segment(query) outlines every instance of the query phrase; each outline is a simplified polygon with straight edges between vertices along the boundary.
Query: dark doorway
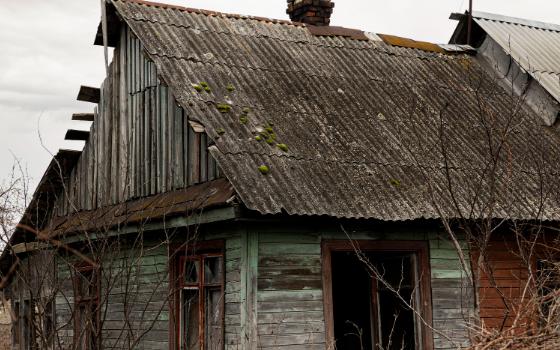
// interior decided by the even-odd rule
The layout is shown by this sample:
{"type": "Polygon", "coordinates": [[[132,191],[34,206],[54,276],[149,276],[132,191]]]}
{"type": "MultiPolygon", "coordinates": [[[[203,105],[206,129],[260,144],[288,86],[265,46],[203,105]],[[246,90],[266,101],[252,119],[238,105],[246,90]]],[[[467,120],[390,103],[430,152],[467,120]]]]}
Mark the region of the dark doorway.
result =
{"type": "Polygon", "coordinates": [[[337,349],[352,350],[372,349],[379,350],[401,349],[406,350],[421,349],[415,315],[406,304],[415,305],[418,301],[418,290],[415,286],[417,277],[415,254],[408,252],[365,252],[362,257],[368,262],[361,261],[355,251],[333,251],[331,255],[332,287],[334,333],[337,349]]]}

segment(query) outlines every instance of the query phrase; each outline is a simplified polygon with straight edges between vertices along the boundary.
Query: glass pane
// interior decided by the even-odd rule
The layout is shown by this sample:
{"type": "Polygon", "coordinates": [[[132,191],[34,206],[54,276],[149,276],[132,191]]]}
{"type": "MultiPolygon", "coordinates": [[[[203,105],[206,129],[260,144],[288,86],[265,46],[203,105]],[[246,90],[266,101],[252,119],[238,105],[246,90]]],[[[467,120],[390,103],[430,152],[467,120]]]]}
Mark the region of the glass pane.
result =
{"type": "Polygon", "coordinates": [[[205,332],[206,340],[205,342],[207,350],[219,350],[223,349],[222,315],[222,300],[223,296],[220,288],[206,288],[206,295],[205,303],[206,307],[206,319],[205,332]]]}
{"type": "Polygon", "coordinates": [[[181,332],[182,339],[180,340],[181,344],[181,349],[186,350],[200,350],[199,335],[199,291],[196,289],[182,289],[182,303],[181,332]]]}
{"type": "Polygon", "coordinates": [[[223,268],[222,257],[207,257],[204,264],[205,270],[205,284],[216,284],[221,283],[222,279],[222,270],[223,268]]]}
{"type": "Polygon", "coordinates": [[[184,265],[183,273],[184,277],[184,283],[187,284],[194,284],[198,283],[199,279],[199,261],[197,260],[185,260],[184,265]]]}

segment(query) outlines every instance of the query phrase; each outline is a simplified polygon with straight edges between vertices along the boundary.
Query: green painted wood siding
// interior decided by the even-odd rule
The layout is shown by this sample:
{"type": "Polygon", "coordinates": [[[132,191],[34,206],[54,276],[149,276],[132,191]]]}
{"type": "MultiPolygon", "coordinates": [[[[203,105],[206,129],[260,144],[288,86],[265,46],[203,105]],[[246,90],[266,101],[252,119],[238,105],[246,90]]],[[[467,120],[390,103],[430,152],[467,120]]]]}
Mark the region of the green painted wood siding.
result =
{"type": "MultiPolygon", "coordinates": [[[[336,230],[319,232],[285,227],[273,229],[255,229],[258,234],[258,291],[257,295],[258,349],[326,349],[321,267],[321,240],[326,239],[348,240],[346,234],[336,230]]],[[[430,255],[432,295],[434,327],[445,330],[446,338],[434,332],[434,345],[436,349],[456,349],[458,344],[467,344],[468,340],[464,324],[472,312],[472,302],[465,274],[462,270],[457,253],[450,244],[437,233],[420,230],[407,231],[382,232],[354,231],[350,233],[352,239],[383,240],[420,240],[429,242],[430,255]]]]}
{"type": "MultiPolygon", "coordinates": [[[[102,324],[102,339],[103,347],[107,349],[118,348],[153,349],[168,349],[169,308],[168,303],[169,287],[167,247],[155,242],[141,244],[123,245],[109,255],[105,255],[102,262],[100,303],[101,307],[100,316],[102,324]]],[[[57,325],[61,330],[58,334],[63,344],[71,344],[73,335],[73,322],[74,294],[71,278],[70,265],[76,262],[76,258],[64,259],[60,258],[58,262],[58,279],[61,287],[56,297],[57,325]]]]}

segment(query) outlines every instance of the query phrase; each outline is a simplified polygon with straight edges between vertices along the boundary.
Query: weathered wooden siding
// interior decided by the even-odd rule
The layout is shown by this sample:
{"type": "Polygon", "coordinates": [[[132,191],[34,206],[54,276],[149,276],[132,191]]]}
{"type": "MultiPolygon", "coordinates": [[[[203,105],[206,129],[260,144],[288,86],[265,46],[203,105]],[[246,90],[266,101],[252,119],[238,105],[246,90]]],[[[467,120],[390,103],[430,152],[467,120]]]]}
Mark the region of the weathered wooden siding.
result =
{"type": "Polygon", "coordinates": [[[303,232],[297,233],[291,232],[259,232],[258,239],[258,272],[257,315],[258,349],[325,349],[325,332],[322,291],[321,258],[321,235],[303,232]]]}
{"type": "MultiPolygon", "coordinates": [[[[528,270],[527,263],[521,258],[517,243],[511,240],[490,242],[486,250],[486,262],[482,264],[478,281],[478,296],[481,322],[484,327],[492,329],[498,329],[502,327],[511,327],[521,311],[516,329],[520,332],[525,332],[531,325],[531,315],[522,313],[528,311],[527,302],[529,297],[525,297],[525,304],[522,297],[528,282],[528,270]]],[[[477,262],[480,254],[478,250],[473,250],[472,255],[473,262],[477,262]]]]}
{"type": "MultiPolygon", "coordinates": [[[[134,348],[143,349],[167,349],[168,339],[169,317],[168,294],[169,296],[167,246],[158,242],[144,242],[138,241],[120,244],[116,247],[111,247],[110,253],[103,255],[101,267],[100,319],[102,326],[102,337],[103,347],[107,349],[129,348],[136,343],[134,348]]],[[[74,322],[73,318],[74,300],[71,266],[76,260],[75,256],[69,259],[63,258],[58,259],[58,278],[60,289],[57,294],[56,301],[58,337],[61,345],[72,345],[74,322]]]]}
{"type": "MultiPolygon", "coordinates": [[[[326,349],[321,256],[321,241],[326,240],[348,240],[346,234],[337,230],[287,224],[252,224],[243,223],[236,225],[213,225],[211,229],[205,229],[198,239],[212,240],[225,239],[225,260],[226,272],[224,330],[225,349],[326,349]]],[[[167,244],[157,241],[157,233],[151,233],[147,240],[116,240],[102,260],[101,318],[103,325],[102,340],[106,348],[120,348],[129,342],[138,340],[137,349],[167,349],[169,336],[169,313],[167,299],[169,294],[167,244]],[[127,324],[125,315],[129,315],[131,323],[127,324]]],[[[435,329],[443,332],[445,336],[434,333],[435,349],[455,349],[456,345],[468,342],[465,323],[469,321],[472,305],[470,292],[455,251],[451,244],[433,230],[411,229],[354,230],[349,233],[353,240],[420,240],[429,242],[430,252],[433,319],[435,329]]],[[[73,331],[72,311],[74,306],[74,298],[69,266],[76,259],[58,258],[58,287],[56,301],[58,336],[57,343],[63,347],[72,343],[73,331]]]]}
{"type": "Polygon", "coordinates": [[[101,87],[101,101],[95,108],[95,120],[92,124],[89,137],[78,162],[66,182],[66,194],[57,201],[58,215],[63,215],[80,210],[89,210],[139,197],[160,193],[213,179],[219,176],[216,163],[207,150],[209,140],[203,131],[193,129],[185,110],[178,105],[171,90],[160,80],[156,66],[146,55],[140,42],[126,26],[122,32],[119,46],[115,48],[113,61],[110,66],[108,75],[101,87]]]}
{"type": "MultiPolygon", "coordinates": [[[[241,327],[250,328],[255,326],[252,322],[256,323],[258,349],[325,349],[325,332],[321,267],[321,241],[337,239],[344,240],[348,239],[344,233],[330,230],[305,230],[294,227],[280,226],[273,229],[254,229],[256,243],[258,247],[258,255],[256,304],[253,318],[246,321],[241,327]]],[[[443,331],[445,337],[434,331],[434,345],[436,349],[456,349],[458,345],[469,343],[465,324],[471,320],[472,312],[472,297],[465,274],[462,270],[458,256],[451,244],[435,232],[413,229],[409,232],[400,231],[388,232],[356,231],[351,234],[352,239],[386,240],[421,240],[429,242],[430,251],[433,319],[435,328],[443,331]]]]}

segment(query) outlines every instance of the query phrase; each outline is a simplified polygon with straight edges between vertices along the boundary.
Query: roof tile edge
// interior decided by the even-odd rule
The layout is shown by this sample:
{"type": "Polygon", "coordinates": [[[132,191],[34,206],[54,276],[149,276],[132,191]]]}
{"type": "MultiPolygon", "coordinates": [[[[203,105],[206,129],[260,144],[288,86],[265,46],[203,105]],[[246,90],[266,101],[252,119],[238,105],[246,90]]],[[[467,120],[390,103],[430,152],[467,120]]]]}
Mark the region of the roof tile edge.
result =
{"type": "Polygon", "coordinates": [[[209,10],[185,7],[183,6],[143,0],[109,0],[112,2],[134,3],[147,6],[173,10],[210,16],[238,19],[246,19],[277,24],[290,25],[301,27],[306,27],[307,25],[303,23],[289,21],[289,20],[276,19],[264,17],[229,13],[215,11],[209,10]]]}

